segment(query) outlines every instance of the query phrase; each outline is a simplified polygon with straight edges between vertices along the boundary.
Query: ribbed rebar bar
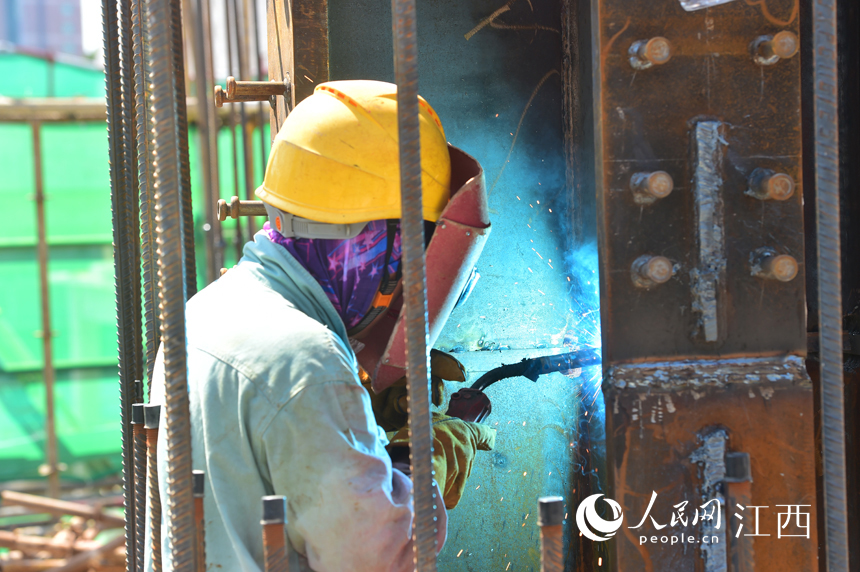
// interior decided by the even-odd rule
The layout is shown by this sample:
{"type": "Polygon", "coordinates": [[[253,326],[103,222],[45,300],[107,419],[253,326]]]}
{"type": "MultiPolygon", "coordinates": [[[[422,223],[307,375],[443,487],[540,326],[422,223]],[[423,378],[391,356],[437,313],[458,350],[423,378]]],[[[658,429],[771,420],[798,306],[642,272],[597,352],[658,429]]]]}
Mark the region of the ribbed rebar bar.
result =
{"type": "Polygon", "coordinates": [[[263,529],[264,572],[289,572],[289,564],[285,530],[286,518],[286,498],[282,496],[264,496],[263,501],[263,517],[261,521],[263,529]]]}
{"type": "MultiPolygon", "coordinates": [[[[228,123],[231,139],[234,195],[241,196],[239,177],[238,142],[238,138],[236,132],[236,106],[231,104],[228,115],[228,123]]],[[[233,31],[230,23],[232,19],[230,0],[224,0],[225,16],[225,30],[227,54],[227,63],[228,71],[234,69],[233,31]]],[[[244,242],[241,222],[237,221],[235,225],[235,233],[233,238],[235,253],[236,262],[242,257],[244,242]]]]}
{"type": "Polygon", "coordinates": [[[399,152],[401,192],[401,231],[403,266],[403,291],[407,348],[407,379],[409,406],[410,457],[414,490],[414,507],[413,532],[415,569],[419,572],[435,572],[437,535],[436,509],[439,502],[433,480],[432,461],[433,444],[431,423],[426,284],[424,261],[424,234],[419,127],[417,42],[417,28],[415,0],[392,0],[395,70],[397,89],[399,152]]]}
{"type": "Polygon", "coordinates": [[[152,100],[155,155],[156,219],[156,236],[159,284],[159,302],[165,382],[165,426],[159,430],[166,431],[167,496],[163,505],[168,517],[167,532],[171,547],[172,568],[178,572],[192,572],[194,565],[193,551],[194,535],[191,462],[191,438],[187,384],[185,320],[186,278],[192,279],[193,273],[188,271],[184,214],[183,179],[188,167],[181,164],[188,159],[181,140],[188,135],[183,129],[184,106],[184,73],[177,73],[176,67],[181,65],[181,57],[176,54],[177,47],[181,50],[181,24],[179,0],[148,0],[148,14],[153,92],[152,100]]]}
{"type": "Polygon", "coordinates": [[[541,560],[541,572],[563,572],[564,568],[563,537],[564,500],[560,497],[541,497],[538,503],[538,525],[540,529],[541,560]]]}
{"type": "Polygon", "coordinates": [[[154,192],[154,180],[152,164],[153,147],[151,129],[151,88],[148,55],[148,27],[145,10],[146,6],[144,0],[132,0],[132,32],[134,55],[135,104],[137,125],[136,132],[139,189],[140,251],[143,279],[143,305],[145,338],[145,368],[147,383],[147,396],[150,392],[152,376],[158,346],[160,342],[156,284],[157,272],[155,251],[154,192]]]}
{"type": "Polygon", "coordinates": [[[162,518],[162,513],[159,484],[158,480],[157,449],[160,415],[160,405],[148,405],[144,408],[146,436],[147,458],[148,504],[150,516],[150,531],[149,529],[152,566],[153,572],[161,572],[162,568],[161,534],[162,518]]]}
{"type": "Polygon", "coordinates": [[[136,363],[134,363],[137,318],[135,314],[135,278],[136,273],[132,272],[133,262],[129,260],[128,240],[137,233],[130,219],[128,195],[133,193],[133,183],[128,179],[125,158],[123,126],[123,84],[121,60],[118,5],[116,0],[102,0],[103,20],[107,126],[108,131],[115,274],[115,293],[117,313],[120,398],[123,465],[123,481],[127,570],[134,571],[134,509],[132,472],[133,468],[132,433],[130,422],[131,406],[133,400],[136,363]]]}
{"type": "MultiPolygon", "coordinates": [[[[123,246],[127,251],[125,258],[128,274],[133,277],[131,282],[134,307],[134,318],[132,356],[134,383],[143,378],[143,352],[141,306],[139,205],[138,152],[136,143],[137,121],[136,116],[134,70],[134,51],[132,27],[132,0],[119,0],[118,9],[121,43],[120,57],[122,74],[123,161],[123,166],[129,192],[124,195],[124,211],[127,217],[129,234],[123,241],[123,246]]],[[[136,392],[132,400],[137,399],[136,392]]]]}
{"type": "Polygon", "coordinates": [[[839,172],[837,42],[836,0],[819,0],[813,3],[815,163],[819,308],[820,358],[821,366],[822,436],[826,530],[827,570],[834,572],[848,571],[847,515],[842,330],[839,172]]]}
{"type": "Polygon", "coordinates": [[[194,513],[195,529],[195,566],[196,572],[206,572],[207,568],[205,542],[205,522],[204,505],[205,483],[205,472],[196,470],[192,472],[193,478],[194,513]]]}
{"type": "Polygon", "coordinates": [[[215,223],[215,204],[218,199],[217,188],[218,176],[215,159],[217,152],[212,131],[217,129],[212,98],[211,63],[209,59],[211,47],[208,46],[209,36],[209,26],[208,7],[205,0],[195,0],[189,3],[193,12],[191,33],[196,76],[196,87],[199,116],[198,127],[202,182],[204,199],[206,256],[206,280],[210,283],[219,277],[219,269],[223,266],[217,254],[217,242],[220,235],[220,225],[215,223]]]}
{"type": "Polygon", "coordinates": [[[183,245],[183,257],[185,272],[185,299],[191,298],[197,291],[196,258],[194,244],[194,230],[188,142],[188,125],[186,103],[186,92],[184,62],[184,50],[181,1],[170,2],[173,35],[172,33],[173,50],[172,48],[175,98],[174,108],[176,112],[177,142],[179,153],[180,214],[182,222],[181,230],[183,245]]]}
{"type": "Polygon", "coordinates": [[[143,404],[137,403],[133,405],[132,417],[133,437],[134,471],[135,519],[135,564],[136,570],[143,571],[144,567],[146,508],[147,458],[147,450],[146,433],[144,425],[144,415],[143,404]]]}

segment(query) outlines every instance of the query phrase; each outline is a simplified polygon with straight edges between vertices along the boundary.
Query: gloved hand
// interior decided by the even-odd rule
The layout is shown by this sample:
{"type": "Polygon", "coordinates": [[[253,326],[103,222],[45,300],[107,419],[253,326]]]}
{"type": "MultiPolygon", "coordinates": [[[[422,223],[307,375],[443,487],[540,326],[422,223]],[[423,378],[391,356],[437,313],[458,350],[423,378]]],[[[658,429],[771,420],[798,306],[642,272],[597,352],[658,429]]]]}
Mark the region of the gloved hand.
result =
{"type": "MultiPolygon", "coordinates": [[[[369,393],[372,407],[378,425],[387,432],[398,431],[408,423],[406,377],[402,378],[380,393],[374,392],[371,386],[371,377],[360,367],[359,373],[362,384],[369,393]]],[[[444,386],[444,380],[461,382],[465,382],[465,370],[462,364],[450,355],[432,348],[430,353],[432,402],[437,406],[441,405],[444,386]]]]}
{"type": "MultiPolygon", "coordinates": [[[[460,500],[473,467],[475,455],[478,450],[488,451],[494,449],[496,430],[482,424],[467,422],[435,412],[432,418],[434,440],[433,465],[436,480],[442,490],[445,507],[450,510],[456,507],[460,500]]],[[[389,451],[393,459],[401,462],[404,458],[408,464],[408,449],[409,445],[408,428],[403,428],[390,439],[389,451]]]]}

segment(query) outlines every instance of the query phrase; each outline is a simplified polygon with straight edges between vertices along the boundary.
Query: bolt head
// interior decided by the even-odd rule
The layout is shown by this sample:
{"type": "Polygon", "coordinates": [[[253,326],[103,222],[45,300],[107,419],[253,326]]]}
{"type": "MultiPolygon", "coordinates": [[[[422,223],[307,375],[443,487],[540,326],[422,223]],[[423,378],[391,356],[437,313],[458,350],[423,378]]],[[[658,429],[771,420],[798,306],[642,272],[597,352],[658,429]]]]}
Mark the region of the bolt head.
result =
{"type": "Polygon", "coordinates": [[[794,33],[784,30],[774,35],[772,42],[772,49],[774,54],[781,58],[789,58],[795,55],[799,48],[799,39],[794,33]]]}
{"type": "Polygon", "coordinates": [[[642,57],[653,64],[658,65],[666,63],[671,57],[671,44],[665,37],[656,37],[647,41],[643,48],[642,57]]]}
{"type": "Polygon", "coordinates": [[[795,183],[792,177],[783,173],[778,173],[771,176],[767,182],[767,194],[772,199],[782,201],[789,199],[793,195],[795,188],[795,183]]]}
{"type": "Polygon", "coordinates": [[[673,188],[673,180],[671,176],[664,171],[657,171],[649,174],[647,181],[647,190],[649,194],[657,198],[664,198],[672,192],[673,188]]]}
{"type": "Polygon", "coordinates": [[[659,284],[667,282],[673,275],[673,266],[671,262],[668,258],[661,256],[655,256],[649,259],[644,269],[646,277],[653,282],[659,284]]]}
{"type": "Polygon", "coordinates": [[[770,264],[771,274],[778,280],[784,282],[788,282],[792,280],[796,277],[799,268],[796,259],[789,255],[778,255],[772,259],[770,264]]]}

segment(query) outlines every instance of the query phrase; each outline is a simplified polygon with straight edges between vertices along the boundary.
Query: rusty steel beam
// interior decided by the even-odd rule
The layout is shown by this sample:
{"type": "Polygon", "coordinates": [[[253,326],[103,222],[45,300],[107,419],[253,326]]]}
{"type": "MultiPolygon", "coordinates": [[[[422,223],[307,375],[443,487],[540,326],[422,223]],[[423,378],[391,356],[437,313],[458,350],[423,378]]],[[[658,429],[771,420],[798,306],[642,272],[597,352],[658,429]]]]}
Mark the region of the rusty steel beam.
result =
{"type": "Polygon", "coordinates": [[[312,93],[316,85],[329,81],[328,0],[292,0],[292,27],[295,74],[292,79],[294,86],[294,104],[299,102],[312,93]]]}

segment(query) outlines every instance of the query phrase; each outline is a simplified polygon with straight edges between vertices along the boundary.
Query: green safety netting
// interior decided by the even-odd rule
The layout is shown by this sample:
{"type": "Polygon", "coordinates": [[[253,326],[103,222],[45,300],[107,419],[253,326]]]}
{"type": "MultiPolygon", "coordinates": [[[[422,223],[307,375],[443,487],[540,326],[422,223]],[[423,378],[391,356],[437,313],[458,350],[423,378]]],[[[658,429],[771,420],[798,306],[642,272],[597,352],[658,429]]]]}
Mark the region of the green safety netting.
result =
{"type": "MultiPolygon", "coordinates": [[[[90,481],[120,470],[120,445],[116,330],[107,135],[104,121],[42,124],[42,157],[49,253],[49,282],[56,375],[55,412],[60,461],[68,467],[62,477],[90,481]]],[[[42,372],[41,312],[36,247],[32,130],[28,124],[0,124],[0,202],[5,206],[4,221],[0,228],[0,481],[39,478],[39,466],[44,463],[44,388],[42,372]]],[[[0,53],[0,97],[46,97],[50,89],[58,97],[104,97],[104,79],[102,71],[15,53],[0,53]]],[[[190,154],[198,251],[198,285],[204,285],[201,188],[199,184],[196,132],[192,129],[190,154]]],[[[219,162],[223,197],[235,194],[232,160],[219,162]]],[[[227,129],[219,135],[219,153],[226,158],[232,155],[232,137],[227,129]]],[[[253,136],[257,167],[262,163],[257,134],[253,136]]],[[[227,264],[234,264],[233,248],[226,249],[227,264]]],[[[233,226],[225,226],[225,238],[230,244],[233,226]]]]}

